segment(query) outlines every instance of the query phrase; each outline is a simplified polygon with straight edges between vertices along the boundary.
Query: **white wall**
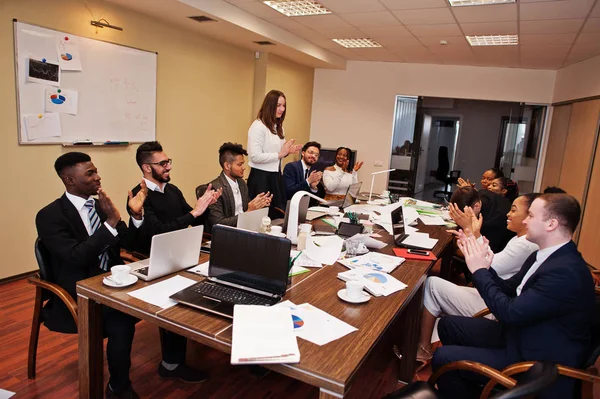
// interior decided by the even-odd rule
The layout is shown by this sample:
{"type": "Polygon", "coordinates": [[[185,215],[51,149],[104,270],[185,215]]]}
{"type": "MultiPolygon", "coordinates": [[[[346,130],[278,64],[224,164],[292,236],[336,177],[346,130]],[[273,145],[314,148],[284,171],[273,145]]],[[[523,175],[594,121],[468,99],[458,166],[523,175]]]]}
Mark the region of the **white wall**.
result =
{"type": "MultiPolygon", "coordinates": [[[[395,96],[400,94],[407,95],[544,103],[552,102],[556,71],[480,67],[351,61],[347,65],[347,69],[342,71],[317,69],[315,73],[312,110],[311,139],[318,141],[326,147],[348,146],[358,150],[359,159],[366,162],[359,172],[360,181],[368,182],[372,172],[389,167],[395,96]],[[383,167],[373,167],[374,161],[383,161],[383,167]]],[[[384,189],[386,181],[377,179],[375,188],[380,191],[384,189]]],[[[485,135],[480,142],[486,144],[485,135]]]]}
{"type": "Polygon", "coordinates": [[[600,95],[600,55],[599,56],[574,64],[558,70],[554,91],[553,102],[558,102],[589,97],[600,95]]]}

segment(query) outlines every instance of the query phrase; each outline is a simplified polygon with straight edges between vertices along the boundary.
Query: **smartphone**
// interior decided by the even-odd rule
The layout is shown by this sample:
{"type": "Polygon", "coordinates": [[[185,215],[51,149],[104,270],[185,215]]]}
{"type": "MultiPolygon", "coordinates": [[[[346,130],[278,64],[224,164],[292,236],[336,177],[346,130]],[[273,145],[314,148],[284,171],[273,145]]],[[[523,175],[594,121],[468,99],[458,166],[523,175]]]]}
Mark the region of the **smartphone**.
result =
{"type": "Polygon", "coordinates": [[[408,248],[407,253],[424,256],[429,256],[429,251],[413,249],[409,249],[408,248]]]}

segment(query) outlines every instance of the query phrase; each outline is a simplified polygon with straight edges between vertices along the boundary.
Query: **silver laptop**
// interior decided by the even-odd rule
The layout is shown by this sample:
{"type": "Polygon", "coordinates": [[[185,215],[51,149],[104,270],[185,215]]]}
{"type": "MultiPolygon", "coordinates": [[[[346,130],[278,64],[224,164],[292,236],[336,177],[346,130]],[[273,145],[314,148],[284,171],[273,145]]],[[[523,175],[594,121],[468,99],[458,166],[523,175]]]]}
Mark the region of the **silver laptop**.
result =
{"type": "Polygon", "coordinates": [[[264,208],[239,214],[237,218],[237,228],[251,231],[258,232],[260,229],[263,217],[268,216],[269,206],[264,208]]]}
{"type": "Polygon", "coordinates": [[[197,226],[156,235],[152,237],[150,254],[150,258],[129,264],[131,268],[131,273],[143,280],[148,281],[191,267],[198,264],[203,234],[203,226],[197,226]]]}

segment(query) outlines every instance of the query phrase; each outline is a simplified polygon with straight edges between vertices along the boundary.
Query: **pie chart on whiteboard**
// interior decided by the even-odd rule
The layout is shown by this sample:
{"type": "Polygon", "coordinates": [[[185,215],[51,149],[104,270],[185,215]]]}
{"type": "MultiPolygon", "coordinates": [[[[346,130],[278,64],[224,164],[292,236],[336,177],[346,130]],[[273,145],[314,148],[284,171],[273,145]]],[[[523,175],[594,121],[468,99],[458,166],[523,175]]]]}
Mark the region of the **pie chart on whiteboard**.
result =
{"type": "Polygon", "coordinates": [[[71,54],[67,53],[65,53],[61,54],[61,56],[62,60],[69,61],[73,59],[73,56],[71,54]]]}
{"type": "Polygon", "coordinates": [[[58,105],[63,104],[66,100],[66,98],[62,95],[56,94],[52,94],[50,97],[51,102],[58,105]]]}

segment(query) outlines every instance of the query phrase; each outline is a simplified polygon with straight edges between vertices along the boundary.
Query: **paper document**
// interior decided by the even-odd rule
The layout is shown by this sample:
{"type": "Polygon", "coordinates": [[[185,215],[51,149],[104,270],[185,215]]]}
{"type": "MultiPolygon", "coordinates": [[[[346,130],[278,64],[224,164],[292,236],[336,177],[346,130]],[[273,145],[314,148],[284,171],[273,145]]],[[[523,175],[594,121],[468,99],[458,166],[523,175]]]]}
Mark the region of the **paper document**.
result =
{"type": "Polygon", "coordinates": [[[335,263],[339,257],[342,249],[343,239],[338,236],[316,236],[312,237],[308,237],[306,241],[306,248],[304,252],[309,258],[321,264],[327,265],[331,265],[335,263]]]}
{"type": "Polygon", "coordinates": [[[296,306],[291,301],[286,301],[273,306],[276,307],[284,307],[290,309],[293,322],[294,330],[297,336],[318,345],[324,345],[357,330],[356,328],[307,303],[296,306]]]}
{"type": "Polygon", "coordinates": [[[420,215],[419,217],[424,224],[427,225],[438,225],[443,226],[447,224],[447,222],[440,216],[432,216],[420,215]]]}
{"type": "Polygon", "coordinates": [[[363,255],[338,261],[343,265],[351,269],[362,267],[367,267],[373,270],[389,273],[396,269],[401,264],[406,260],[401,257],[387,255],[385,254],[371,252],[363,255]]]}
{"type": "Polygon", "coordinates": [[[360,267],[358,268],[349,270],[338,274],[338,278],[344,281],[349,281],[351,280],[363,282],[366,290],[376,296],[387,296],[398,291],[402,290],[408,286],[390,275],[380,271],[375,271],[371,268],[367,267],[360,267]]]}
{"type": "Polygon", "coordinates": [[[77,115],[78,109],[78,92],[73,90],[69,90],[52,87],[46,87],[45,92],[45,112],[50,112],[63,113],[77,115]]]}
{"type": "Polygon", "coordinates": [[[231,364],[254,364],[277,363],[298,363],[300,359],[300,354],[294,330],[290,308],[273,306],[269,307],[253,305],[234,305],[231,357],[231,364]]]}
{"type": "Polygon", "coordinates": [[[178,303],[168,297],[196,283],[197,281],[177,275],[173,277],[137,290],[132,291],[128,293],[129,295],[156,306],[158,306],[164,309],[171,307],[178,303]]]}
{"type": "Polygon", "coordinates": [[[0,399],[6,399],[10,398],[15,395],[15,392],[8,391],[3,389],[0,389],[0,399]]]}
{"type": "Polygon", "coordinates": [[[427,233],[417,232],[413,232],[404,239],[401,244],[407,246],[411,246],[419,248],[427,249],[431,249],[435,246],[438,241],[437,239],[431,239],[427,233]]]}
{"type": "Polygon", "coordinates": [[[308,208],[308,211],[312,211],[316,212],[327,213],[329,212],[329,208],[328,207],[320,206],[313,206],[308,208]]]}
{"type": "Polygon", "coordinates": [[[291,256],[294,266],[311,267],[319,268],[323,267],[323,265],[309,258],[307,254],[303,251],[291,250],[290,258],[291,256]]]}
{"type": "Polygon", "coordinates": [[[43,114],[32,114],[24,116],[25,125],[28,139],[33,140],[44,138],[57,137],[62,137],[62,132],[59,114],[55,113],[45,113],[43,114]]]}
{"type": "Polygon", "coordinates": [[[310,272],[310,270],[301,266],[293,265],[290,270],[289,275],[290,277],[293,276],[305,273],[310,272]]]}
{"type": "Polygon", "coordinates": [[[348,241],[355,241],[363,243],[367,248],[381,249],[387,246],[387,243],[375,239],[371,237],[371,235],[367,233],[363,234],[357,234],[345,240],[348,241]]]}
{"type": "Polygon", "coordinates": [[[204,276],[208,277],[209,261],[208,261],[201,264],[199,264],[187,270],[187,271],[204,276]]]}

